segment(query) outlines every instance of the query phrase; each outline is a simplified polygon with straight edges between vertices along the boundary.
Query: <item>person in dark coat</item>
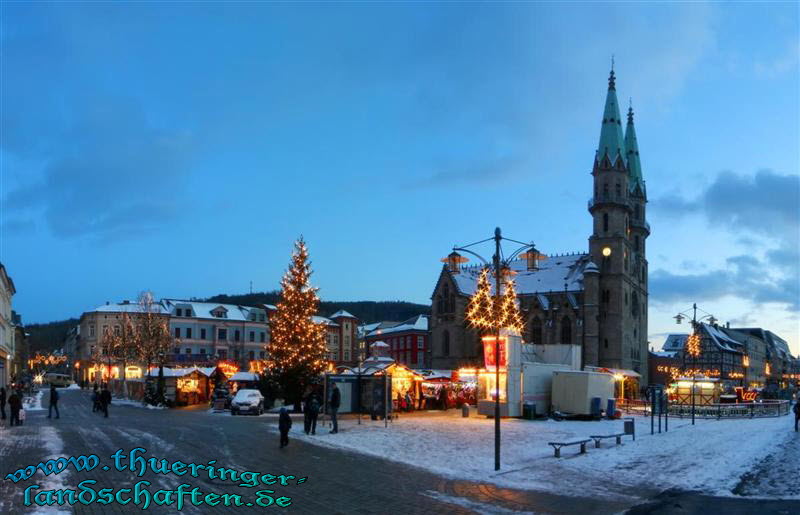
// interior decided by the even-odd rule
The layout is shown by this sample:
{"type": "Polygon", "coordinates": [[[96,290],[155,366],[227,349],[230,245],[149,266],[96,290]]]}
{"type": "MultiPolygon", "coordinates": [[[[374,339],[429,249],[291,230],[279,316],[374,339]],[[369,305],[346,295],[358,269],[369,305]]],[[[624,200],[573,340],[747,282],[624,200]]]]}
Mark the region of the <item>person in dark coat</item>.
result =
{"type": "Polygon", "coordinates": [[[287,446],[289,442],[288,434],[290,429],[291,429],[292,423],[291,417],[285,407],[282,407],[280,410],[279,420],[280,444],[280,448],[287,446]]]}
{"type": "Polygon", "coordinates": [[[21,425],[20,418],[20,411],[22,408],[22,401],[20,396],[15,392],[13,390],[8,400],[10,411],[10,426],[14,426],[15,421],[17,425],[21,425]]]}
{"type": "Polygon", "coordinates": [[[100,394],[98,384],[94,382],[92,397],[93,407],[92,411],[95,412],[100,411],[101,407],[100,402],[100,394]]]}
{"type": "Polygon", "coordinates": [[[307,436],[310,430],[310,402],[313,391],[312,387],[309,384],[305,389],[302,400],[303,404],[304,422],[304,431],[307,436]]]}
{"type": "Polygon", "coordinates": [[[315,435],[318,416],[320,410],[321,404],[318,396],[316,392],[312,392],[308,403],[309,415],[309,427],[311,435],[315,435]]]}
{"type": "Polygon", "coordinates": [[[338,433],[338,423],[337,416],[341,401],[341,393],[338,388],[337,384],[334,381],[332,384],[332,391],[331,395],[330,404],[331,419],[333,428],[331,431],[332,434],[338,433]]]}
{"type": "Polygon", "coordinates": [[[7,396],[5,387],[0,387],[0,420],[5,420],[6,418],[5,405],[6,407],[7,396]]]}
{"type": "Polygon", "coordinates": [[[102,390],[100,393],[100,405],[106,419],[108,416],[108,406],[110,405],[112,397],[111,393],[108,389],[107,385],[104,385],[102,390]]]}
{"type": "Polygon", "coordinates": [[[798,426],[800,423],[800,398],[798,398],[793,408],[795,416],[795,432],[798,432],[798,426]]]}
{"type": "Polygon", "coordinates": [[[56,389],[55,385],[51,384],[50,391],[49,403],[48,418],[51,418],[52,412],[54,408],[56,412],[56,419],[60,418],[60,415],[58,407],[59,394],[56,389]]]}

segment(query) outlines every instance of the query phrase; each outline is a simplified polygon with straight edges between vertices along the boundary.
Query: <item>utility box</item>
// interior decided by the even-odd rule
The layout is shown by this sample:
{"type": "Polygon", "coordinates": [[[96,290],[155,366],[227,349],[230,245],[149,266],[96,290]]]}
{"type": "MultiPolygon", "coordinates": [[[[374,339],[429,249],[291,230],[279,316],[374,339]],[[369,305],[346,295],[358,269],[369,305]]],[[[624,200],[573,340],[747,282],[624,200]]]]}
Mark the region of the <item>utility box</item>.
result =
{"type": "Polygon", "coordinates": [[[565,413],[583,415],[591,415],[591,398],[607,399],[614,398],[614,379],[613,375],[605,373],[582,371],[554,371],[552,381],[552,404],[553,410],[565,413]]]}

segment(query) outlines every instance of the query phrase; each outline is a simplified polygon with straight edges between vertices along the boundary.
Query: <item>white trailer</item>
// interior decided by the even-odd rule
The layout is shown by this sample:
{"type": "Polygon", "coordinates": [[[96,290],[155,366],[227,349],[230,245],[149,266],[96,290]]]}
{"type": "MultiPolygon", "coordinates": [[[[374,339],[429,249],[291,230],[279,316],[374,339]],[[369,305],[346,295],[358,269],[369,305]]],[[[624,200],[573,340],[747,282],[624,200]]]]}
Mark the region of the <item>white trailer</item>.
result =
{"type": "Polygon", "coordinates": [[[601,400],[601,410],[609,398],[614,398],[614,378],[612,374],[586,371],[554,371],[552,382],[552,406],[554,411],[572,414],[591,415],[591,399],[598,396],[601,400]]]}
{"type": "Polygon", "coordinates": [[[552,363],[544,363],[522,362],[522,378],[523,382],[522,395],[522,404],[535,404],[535,414],[540,415],[549,413],[551,402],[553,373],[557,371],[568,371],[573,369],[568,365],[552,363]]]}

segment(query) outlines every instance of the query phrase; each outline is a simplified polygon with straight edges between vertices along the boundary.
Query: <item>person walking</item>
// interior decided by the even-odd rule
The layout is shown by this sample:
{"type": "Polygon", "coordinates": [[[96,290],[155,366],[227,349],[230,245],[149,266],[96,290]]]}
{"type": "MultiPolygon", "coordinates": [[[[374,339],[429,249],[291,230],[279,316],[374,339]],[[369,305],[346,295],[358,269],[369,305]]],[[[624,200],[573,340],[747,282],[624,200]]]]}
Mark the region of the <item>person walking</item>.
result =
{"type": "Polygon", "coordinates": [[[93,407],[92,412],[96,412],[100,410],[100,394],[97,383],[94,383],[93,391],[92,396],[93,407]]]}
{"type": "Polygon", "coordinates": [[[0,420],[6,420],[6,415],[5,408],[7,399],[6,394],[7,396],[5,387],[0,387],[0,420]]]}
{"type": "Polygon", "coordinates": [[[332,382],[332,392],[330,402],[330,408],[332,425],[333,429],[329,432],[333,434],[338,433],[338,419],[337,421],[338,410],[340,406],[341,398],[341,394],[339,390],[336,382],[332,382]]]}
{"type": "Polygon", "coordinates": [[[795,432],[798,432],[798,426],[800,423],[800,399],[799,397],[795,404],[793,408],[793,409],[795,416],[795,422],[794,426],[795,432]]]}
{"type": "Polygon", "coordinates": [[[53,409],[55,409],[56,415],[56,419],[60,419],[60,415],[58,407],[59,393],[58,393],[54,384],[51,384],[50,387],[49,407],[48,414],[48,418],[51,418],[53,409]]]}
{"type": "Polygon", "coordinates": [[[286,447],[289,443],[288,433],[292,425],[292,421],[286,408],[282,407],[280,410],[279,420],[280,444],[280,448],[286,447]]]}
{"type": "Polygon", "coordinates": [[[13,427],[16,421],[16,425],[21,425],[20,416],[20,411],[22,408],[22,402],[21,398],[17,392],[12,390],[10,397],[8,398],[8,402],[10,410],[10,426],[13,427]]]}
{"type": "Polygon", "coordinates": [[[100,404],[105,418],[108,418],[108,406],[110,405],[112,397],[111,393],[108,389],[107,384],[104,384],[102,391],[100,393],[100,404]]]}
{"type": "Polygon", "coordinates": [[[304,431],[307,436],[310,430],[310,422],[311,418],[310,409],[310,403],[313,392],[311,385],[307,385],[303,394],[302,400],[303,402],[304,424],[304,431]]]}

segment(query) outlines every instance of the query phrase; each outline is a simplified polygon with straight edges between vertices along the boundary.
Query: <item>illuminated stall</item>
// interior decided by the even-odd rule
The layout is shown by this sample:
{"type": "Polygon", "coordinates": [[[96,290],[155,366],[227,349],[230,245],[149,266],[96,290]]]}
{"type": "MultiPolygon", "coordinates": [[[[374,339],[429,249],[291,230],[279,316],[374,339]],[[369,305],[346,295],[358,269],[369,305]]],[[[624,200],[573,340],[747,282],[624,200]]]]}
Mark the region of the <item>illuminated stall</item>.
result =
{"type": "MultiPolygon", "coordinates": [[[[215,368],[204,369],[200,369],[196,367],[186,368],[165,368],[163,370],[165,388],[164,392],[167,402],[174,406],[184,406],[204,403],[208,402],[210,386],[208,372],[215,368]]],[[[154,368],[149,371],[153,378],[157,378],[159,374],[159,368],[154,368]]]]}
{"type": "Polygon", "coordinates": [[[710,405],[720,403],[721,385],[718,379],[704,377],[702,378],[681,378],[670,386],[669,392],[673,403],[689,405],[693,404],[692,395],[692,388],[694,388],[694,404],[699,405],[710,405]]]}

